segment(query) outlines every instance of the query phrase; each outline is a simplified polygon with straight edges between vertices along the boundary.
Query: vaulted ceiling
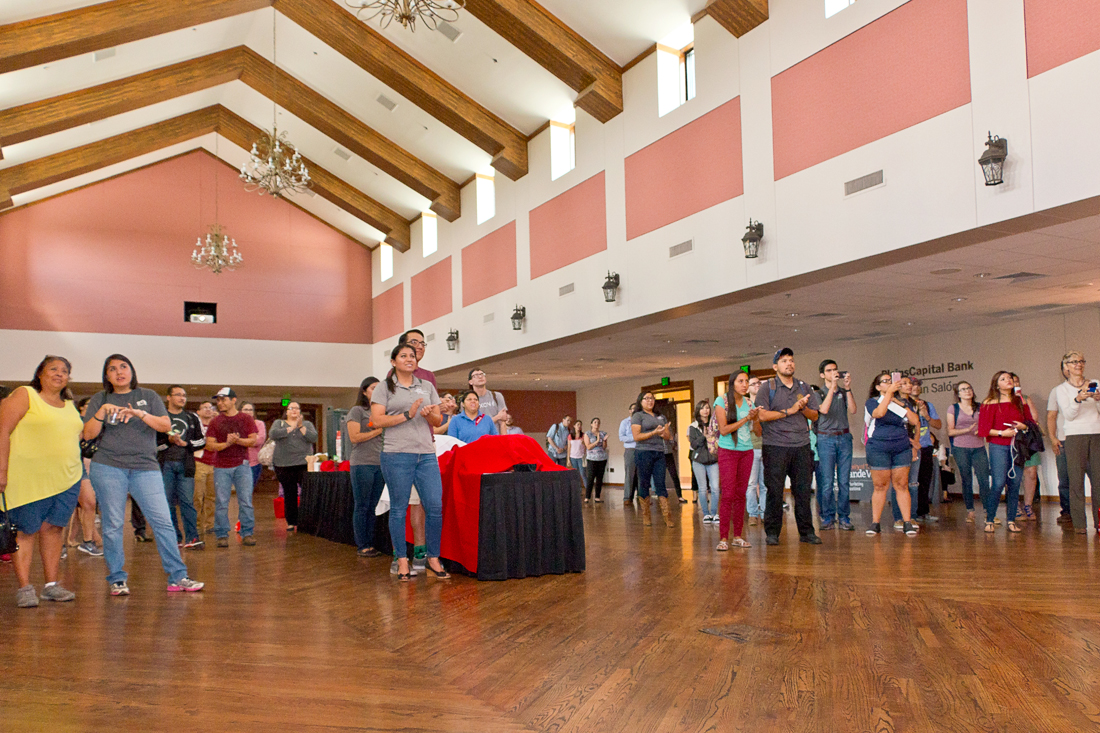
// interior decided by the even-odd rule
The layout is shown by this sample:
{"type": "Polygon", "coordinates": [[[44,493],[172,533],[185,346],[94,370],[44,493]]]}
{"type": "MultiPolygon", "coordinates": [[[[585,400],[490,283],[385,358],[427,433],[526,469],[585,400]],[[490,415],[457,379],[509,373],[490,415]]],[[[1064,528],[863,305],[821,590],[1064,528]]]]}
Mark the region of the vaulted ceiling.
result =
{"type": "Polygon", "coordinates": [[[410,247],[410,224],[427,210],[450,222],[461,216],[460,187],[478,173],[495,172],[515,181],[528,174],[527,143],[550,120],[584,113],[604,123],[622,112],[622,67],[671,32],[706,13],[738,36],[767,19],[767,0],[545,0],[469,0],[447,33],[362,22],[342,0],[0,0],[0,209],[22,205],[202,147],[239,168],[253,141],[272,124],[273,102],[278,104],[278,122],[306,159],[315,187],[291,201],[370,247],[384,240],[403,252],[410,247]]]}

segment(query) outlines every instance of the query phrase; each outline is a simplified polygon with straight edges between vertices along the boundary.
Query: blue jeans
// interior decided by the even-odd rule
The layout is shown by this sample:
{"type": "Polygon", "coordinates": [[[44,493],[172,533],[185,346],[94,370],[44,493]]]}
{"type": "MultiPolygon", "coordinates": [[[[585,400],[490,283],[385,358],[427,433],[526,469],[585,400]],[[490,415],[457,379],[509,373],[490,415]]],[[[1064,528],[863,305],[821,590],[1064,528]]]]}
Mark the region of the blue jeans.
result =
{"type": "Polygon", "coordinates": [[[762,480],[762,449],[753,449],[754,457],[747,490],[747,515],[763,519],[767,493],[766,485],[762,480]]]}
{"type": "Polygon", "coordinates": [[[251,468],[247,462],[243,462],[239,465],[232,468],[214,467],[215,498],[215,535],[219,538],[228,537],[230,530],[228,509],[233,487],[236,487],[242,537],[252,535],[254,531],[254,513],[252,500],[253,490],[251,468]]]}
{"type": "Polygon", "coordinates": [[[263,464],[258,464],[254,466],[250,466],[252,474],[253,484],[253,488],[258,484],[263,468],[263,464]]]}
{"type": "Polygon", "coordinates": [[[350,471],[350,477],[354,500],[353,527],[356,545],[361,550],[374,546],[375,512],[385,485],[381,467],[376,465],[353,465],[350,471]]]}
{"type": "Polygon", "coordinates": [[[649,498],[651,491],[651,482],[655,493],[660,497],[667,497],[665,482],[666,466],[664,451],[643,450],[635,449],[635,465],[638,478],[638,496],[642,499],[649,498]]]}
{"type": "Polygon", "coordinates": [[[104,556],[108,571],[107,580],[110,584],[126,580],[123,532],[127,495],[132,496],[153,529],[156,545],[164,570],[173,582],[187,576],[187,569],[180,555],[170,517],[163,478],[160,470],[143,470],[121,469],[92,461],[89,474],[101,512],[104,556]]]}
{"type": "Polygon", "coordinates": [[[437,459],[434,453],[419,454],[409,453],[381,453],[381,468],[390,493],[390,510],[389,527],[396,557],[407,557],[406,530],[406,516],[412,487],[415,483],[425,513],[426,551],[427,558],[439,558],[441,549],[442,517],[442,483],[437,459]]]}
{"type": "Polygon", "coordinates": [[[819,459],[816,478],[818,510],[822,523],[831,523],[837,520],[850,520],[850,480],[853,451],[853,439],[850,433],[838,435],[818,435],[817,446],[819,459]],[[834,481],[837,490],[834,494],[834,481]]]}
{"type": "Polygon", "coordinates": [[[692,461],[692,468],[698,487],[701,511],[704,516],[713,516],[719,513],[720,486],[719,479],[719,467],[717,462],[707,465],[692,461]]]}
{"type": "Polygon", "coordinates": [[[1024,469],[1022,466],[1013,466],[1010,446],[1005,446],[992,443],[988,445],[991,481],[991,489],[987,494],[984,504],[986,513],[986,521],[991,522],[996,514],[1002,490],[1006,492],[1006,521],[1016,521],[1019,498],[1019,491],[1024,469]]]}
{"type": "Polygon", "coordinates": [[[579,458],[569,458],[570,465],[580,474],[582,485],[586,490],[588,486],[583,459],[579,458]]]}
{"type": "Polygon", "coordinates": [[[986,496],[989,490],[989,463],[986,448],[983,446],[976,448],[953,447],[952,450],[959,472],[963,497],[967,511],[972,511],[974,507],[973,481],[976,476],[978,487],[979,499],[984,508],[986,496]]]}
{"type": "Polygon", "coordinates": [[[194,504],[194,477],[185,477],[185,463],[181,461],[163,462],[161,469],[165,491],[169,507],[169,514],[176,534],[177,542],[182,542],[185,538],[189,541],[198,538],[197,521],[197,514],[194,504]],[[177,506],[182,517],[183,532],[181,532],[176,514],[177,506]]]}
{"type": "Polygon", "coordinates": [[[552,461],[558,465],[564,467],[568,465],[568,460],[567,456],[563,455],[564,456],[550,456],[552,461]]]}
{"type": "MultiPolygon", "coordinates": [[[[915,517],[918,504],[919,474],[920,460],[919,455],[916,461],[911,461],[908,478],[908,489],[910,497],[910,517],[915,517]]],[[[903,519],[900,509],[897,503],[895,489],[891,485],[890,492],[890,499],[892,507],[892,512],[895,523],[903,519]]]]}

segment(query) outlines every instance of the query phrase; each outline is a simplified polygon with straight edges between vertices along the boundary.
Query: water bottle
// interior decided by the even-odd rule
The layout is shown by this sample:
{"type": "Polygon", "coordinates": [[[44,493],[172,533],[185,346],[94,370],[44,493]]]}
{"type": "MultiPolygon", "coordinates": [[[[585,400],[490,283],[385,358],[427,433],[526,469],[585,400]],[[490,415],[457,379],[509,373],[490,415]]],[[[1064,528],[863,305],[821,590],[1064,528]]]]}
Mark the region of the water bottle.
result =
{"type": "Polygon", "coordinates": [[[339,462],[342,458],[342,435],[340,430],[337,430],[335,442],[335,453],[336,455],[335,460],[339,462]]]}

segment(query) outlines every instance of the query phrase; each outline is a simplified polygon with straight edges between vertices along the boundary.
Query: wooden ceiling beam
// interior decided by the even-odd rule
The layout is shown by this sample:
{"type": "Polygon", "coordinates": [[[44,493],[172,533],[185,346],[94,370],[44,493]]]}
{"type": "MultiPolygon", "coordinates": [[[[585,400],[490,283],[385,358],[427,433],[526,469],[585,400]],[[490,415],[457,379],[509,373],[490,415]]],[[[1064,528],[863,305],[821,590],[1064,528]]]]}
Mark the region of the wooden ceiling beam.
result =
{"type": "MultiPolygon", "coordinates": [[[[303,156],[302,161],[308,170],[313,183],[311,190],[315,193],[385,234],[385,241],[401,252],[409,251],[411,244],[410,224],[398,214],[374,200],[333,174],[303,156]]],[[[218,105],[219,118],[217,131],[226,139],[247,151],[265,133],[239,116],[218,105]]]]}
{"type": "Polygon", "coordinates": [[[488,27],[511,43],[579,94],[576,104],[603,124],[623,111],[622,73],[618,65],[586,40],[533,0],[466,0],[466,9],[488,27]]]}
{"type": "MultiPolygon", "coordinates": [[[[451,223],[461,215],[460,190],[458,184],[389,140],[282,69],[278,69],[276,83],[279,105],[349,150],[431,201],[431,210],[451,223]]],[[[276,94],[272,79],[273,64],[250,49],[242,48],[240,52],[241,81],[270,99],[276,94]]]]}
{"type": "Polygon", "coordinates": [[[710,0],[705,8],[693,17],[691,21],[696,22],[704,16],[710,16],[732,34],[739,38],[768,19],[769,15],[769,9],[768,0],[710,0]]]}
{"type": "Polygon", "coordinates": [[[522,133],[457,89],[332,0],[275,0],[275,7],[281,13],[386,85],[493,157],[492,166],[513,181],[520,178],[528,172],[527,141],[522,133]]]}
{"type": "Polygon", "coordinates": [[[0,74],[87,53],[271,6],[274,0],[187,0],[183,2],[167,2],[163,0],[112,0],[70,11],[0,26],[0,74]]]}

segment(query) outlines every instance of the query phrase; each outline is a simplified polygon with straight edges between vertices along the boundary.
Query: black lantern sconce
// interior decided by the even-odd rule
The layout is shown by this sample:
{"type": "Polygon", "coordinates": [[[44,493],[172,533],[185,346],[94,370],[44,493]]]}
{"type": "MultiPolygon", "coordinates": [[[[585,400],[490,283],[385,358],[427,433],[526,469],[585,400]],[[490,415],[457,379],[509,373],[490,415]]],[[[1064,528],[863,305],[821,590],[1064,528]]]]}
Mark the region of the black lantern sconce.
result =
{"type": "Polygon", "coordinates": [[[994,136],[989,132],[985,150],[978,160],[983,172],[986,186],[995,186],[1003,183],[1003,166],[1007,156],[1007,139],[994,136]]]}
{"type": "Polygon", "coordinates": [[[451,351],[456,351],[459,340],[459,334],[458,330],[450,330],[446,339],[447,349],[451,351]]]}
{"type": "Polygon", "coordinates": [[[762,222],[754,222],[750,217],[750,221],[742,238],[746,259],[752,259],[757,258],[760,244],[763,238],[764,232],[764,228],[762,222]]]}
{"type": "Polygon", "coordinates": [[[607,303],[615,302],[616,298],[617,290],[620,284],[620,276],[616,273],[609,272],[602,287],[605,300],[607,303]]]}
{"type": "Polygon", "coordinates": [[[517,305],[511,317],[511,321],[513,330],[518,331],[522,330],[524,321],[526,317],[526,310],[524,306],[517,305]]]}

